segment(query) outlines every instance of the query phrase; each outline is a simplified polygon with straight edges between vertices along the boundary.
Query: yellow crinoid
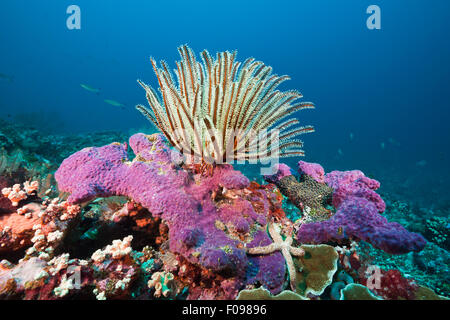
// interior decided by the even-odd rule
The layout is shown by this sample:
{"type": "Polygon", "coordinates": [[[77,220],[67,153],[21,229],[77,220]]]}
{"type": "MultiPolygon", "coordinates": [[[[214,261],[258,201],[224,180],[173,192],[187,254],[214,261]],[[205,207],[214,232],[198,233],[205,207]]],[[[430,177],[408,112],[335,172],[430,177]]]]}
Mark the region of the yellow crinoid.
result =
{"type": "Polygon", "coordinates": [[[272,68],[250,57],[242,64],[235,60],[236,52],[219,52],[215,60],[206,50],[201,53],[202,62],[197,61],[195,55],[189,47],[185,45],[178,48],[181,58],[175,70],[176,81],[163,60],[158,68],[155,59],[150,59],[160,85],[160,95],[151,87],[138,80],[145,91],[150,108],[139,105],[135,107],[146,116],[166,137],[175,148],[199,162],[214,163],[228,163],[234,160],[253,160],[303,155],[302,142],[295,137],[315,130],[310,126],[298,127],[299,121],[291,116],[295,111],[314,107],[312,102],[295,102],[303,96],[297,91],[293,90],[282,92],[276,89],[283,81],[288,80],[289,76],[279,76],[272,74],[272,68]]]}

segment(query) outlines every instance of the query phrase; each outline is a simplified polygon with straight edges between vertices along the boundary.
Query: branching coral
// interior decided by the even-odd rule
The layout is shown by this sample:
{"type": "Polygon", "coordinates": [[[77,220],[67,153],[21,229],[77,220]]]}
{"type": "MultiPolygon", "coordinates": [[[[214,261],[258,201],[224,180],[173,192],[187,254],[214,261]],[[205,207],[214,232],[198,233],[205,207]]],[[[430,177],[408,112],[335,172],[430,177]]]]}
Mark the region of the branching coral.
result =
{"type": "Polygon", "coordinates": [[[278,123],[298,110],[315,107],[311,102],[294,102],[303,96],[295,90],[281,92],[275,88],[290,77],[273,75],[272,68],[250,58],[243,63],[235,61],[236,52],[220,52],[214,60],[206,49],[202,54],[203,64],[197,61],[191,49],[186,45],[179,48],[181,59],[177,64],[176,74],[178,85],[164,61],[161,62],[162,68],[157,68],[155,60],[150,59],[159,82],[162,100],[154,89],[138,80],[145,90],[150,109],[140,105],[136,106],[167,138],[175,148],[192,157],[191,161],[211,163],[222,163],[234,160],[246,160],[265,159],[270,157],[303,155],[302,142],[294,138],[299,135],[313,131],[312,126],[294,127],[300,122],[292,117],[282,123],[278,123]],[[274,129],[267,133],[268,128],[274,129]]]}

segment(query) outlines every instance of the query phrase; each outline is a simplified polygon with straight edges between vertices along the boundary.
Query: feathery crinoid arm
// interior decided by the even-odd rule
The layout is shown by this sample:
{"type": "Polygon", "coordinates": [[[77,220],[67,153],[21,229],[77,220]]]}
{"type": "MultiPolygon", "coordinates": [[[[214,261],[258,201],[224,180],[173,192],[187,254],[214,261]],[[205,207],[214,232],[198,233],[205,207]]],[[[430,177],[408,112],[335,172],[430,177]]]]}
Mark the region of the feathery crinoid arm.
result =
{"type": "Polygon", "coordinates": [[[201,61],[196,60],[195,53],[186,45],[177,48],[182,59],[176,63],[175,77],[163,60],[158,67],[154,59],[150,59],[160,86],[160,94],[138,79],[139,84],[145,89],[150,108],[139,106],[135,107],[164,134],[172,145],[179,150],[195,156],[202,161],[209,161],[217,163],[229,162],[233,160],[265,159],[275,156],[292,156],[303,155],[301,148],[303,143],[296,137],[314,130],[311,126],[300,127],[298,120],[291,117],[296,111],[315,107],[311,102],[295,102],[303,96],[295,90],[283,92],[276,90],[278,86],[290,77],[273,75],[272,68],[250,57],[242,64],[236,60],[236,52],[219,52],[214,59],[205,49],[201,54],[201,61]]]}

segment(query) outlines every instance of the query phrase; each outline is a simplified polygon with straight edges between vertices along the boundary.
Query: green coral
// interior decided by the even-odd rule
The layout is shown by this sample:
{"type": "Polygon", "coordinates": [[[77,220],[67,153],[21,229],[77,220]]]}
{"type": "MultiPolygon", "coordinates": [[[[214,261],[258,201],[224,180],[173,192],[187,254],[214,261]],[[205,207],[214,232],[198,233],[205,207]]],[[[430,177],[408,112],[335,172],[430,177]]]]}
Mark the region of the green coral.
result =
{"type": "Polygon", "coordinates": [[[444,248],[450,248],[450,230],[449,226],[450,222],[450,218],[446,217],[433,217],[426,220],[426,236],[432,241],[438,245],[444,248]]]}
{"type": "Polygon", "coordinates": [[[322,244],[320,245],[302,245],[301,248],[305,251],[305,255],[301,257],[294,257],[294,261],[296,272],[296,292],[306,298],[309,294],[316,296],[321,295],[324,291],[332,282],[333,277],[337,269],[338,254],[332,246],[322,244]]]}
{"type": "Polygon", "coordinates": [[[294,292],[287,290],[283,291],[277,295],[273,295],[266,289],[262,287],[255,289],[248,289],[240,291],[236,299],[237,300],[308,300],[300,295],[294,292]]]}
{"type": "Polygon", "coordinates": [[[383,300],[383,299],[373,294],[367,287],[360,284],[351,283],[341,290],[341,295],[340,300],[383,300]]]}

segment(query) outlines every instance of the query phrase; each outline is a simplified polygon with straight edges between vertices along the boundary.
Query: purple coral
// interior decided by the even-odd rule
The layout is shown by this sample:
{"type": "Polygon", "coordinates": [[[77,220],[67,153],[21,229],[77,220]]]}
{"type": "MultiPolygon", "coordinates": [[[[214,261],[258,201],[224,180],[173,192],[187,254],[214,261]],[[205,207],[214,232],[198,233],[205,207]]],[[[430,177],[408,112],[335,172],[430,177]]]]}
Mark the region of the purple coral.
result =
{"type": "Polygon", "coordinates": [[[285,164],[281,163],[273,166],[272,169],[273,174],[271,175],[265,175],[264,178],[267,182],[272,183],[277,183],[283,178],[287,176],[291,176],[292,174],[290,167],[285,164]]]}
{"type": "Polygon", "coordinates": [[[127,160],[126,146],[119,144],[112,144],[99,148],[86,148],[72,155],[68,158],[64,160],[62,166],[55,172],[55,178],[58,182],[59,188],[62,191],[72,192],[67,201],[74,203],[84,202],[92,199],[96,197],[109,196],[114,195],[116,187],[115,173],[123,167],[123,161],[127,160]],[[89,162],[88,166],[84,165],[89,162]]]}
{"type": "MultiPolygon", "coordinates": [[[[248,276],[247,283],[251,284],[252,283],[259,282],[264,283],[265,287],[272,292],[281,292],[285,276],[285,261],[280,251],[278,251],[268,255],[250,256],[249,259],[249,263],[247,271],[248,276]]],[[[266,232],[261,230],[256,233],[252,242],[247,245],[248,248],[259,247],[270,245],[272,242],[267,236],[266,232]]]]}
{"type": "Polygon", "coordinates": [[[337,208],[349,197],[357,197],[364,198],[373,203],[374,203],[380,213],[384,212],[386,207],[384,202],[380,196],[374,191],[380,187],[380,183],[373,179],[367,178],[361,170],[353,170],[351,171],[332,171],[325,176],[325,182],[334,189],[332,202],[334,207],[337,208]]]}
{"type": "Polygon", "coordinates": [[[381,185],[378,181],[368,178],[359,170],[351,171],[333,171],[325,175],[325,182],[334,189],[332,202],[337,211],[329,220],[304,224],[298,229],[297,240],[303,243],[322,243],[352,238],[361,239],[391,254],[400,254],[412,251],[419,251],[423,249],[426,243],[425,239],[419,234],[409,232],[398,223],[389,223],[386,218],[379,214],[385,210],[385,204],[381,197],[375,192],[381,185]]]}
{"type": "MultiPolygon", "coordinates": [[[[275,294],[282,290],[286,269],[284,260],[278,252],[260,257],[247,256],[245,248],[270,244],[271,240],[265,231],[270,205],[267,195],[252,192],[249,180],[229,165],[216,166],[211,176],[202,176],[180,167],[180,157],[167,146],[161,135],[147,136],[139,133],[130,138],[130,146],[137,156],[131,162],[127,156],[127,145],[115,143],[104,147],[83,149],[64,160],[55,175],[60,190],[71,193],[68,202],[73,203],[85,202],[96,198],[116,195],[127,196],[145,207],[156,217],[161,217],[169,227],[169,246],[171,251],[180,255],[191,263],[196,264],[215,272],[225,272],[242,286],[259,282],[275,294]]],[[[374,191],[380,186],[377,181],[365,177],[361,171],[333,172],[326,175],[325,180],[334,190],[334,201],[339,211],[329,220],[301,225],[297,235],[298,241],[308,243],[320,243],[350,238],[363,239],[390,253],[401,253],[420,250],[426,242],[420,235],[410,233],[396,223],[390,223],[377,212],[384,210],[384,203],[374,191]]],[[[279,164],[274,175],[264,177],[278,184],[296,179],[287,165],[279,164]]],[[[308,165],[304,163],[300,165],[302,172],[321,181],[323,176],[318,164],[308,165]]],[[[331,188],[311,179],[312,185],[331,188]]]]}
{"type": "MultiPolygon", "coordinates": [[[[72,203],[84,202],[95,198],[117,195],[128,196],[148,209],[155,216],[161,216],[169,226],[170,250],[181,255],[192,263],[197,264],[216,272],[227,270],[243,283],[260,282],[275,293],[281,290],[284,279],[285,266],[282,257],[275,255],[271,258],[260,258],[257,270],[276,269],[283,277],[274,278],[266,272],[260,273],[257,278],[249,278],[246,272],[249,260],[244,249],[245,244],[235,235],[229,232],[248,233],[251,228],[264,230],[269,206],[267,198],[251,198],[251,202],[245,199],[243,191],[250,183],[248,179],[229,165],[216,166],[212,176],[194,175],[173,163],[174,154],[164,142],[161,135],[146,136],[140,133],[130,137],[130,146],[137,156],[132,162],[127,159],[126,144],[113,144],[102,147],[83,149],[64,160],[55,175],[60,190],[72,193],[68,200],[72,203]],[[214,202],[213,195],[230,189],[235,199],[219,206],[214,202]],[[261,212],[256,212],[251,203],[258,203],[261,212]]],[[[266,232],[260,232],[258,240],[271,241],[266,232]]]]}
{"type": "Polygon", "coordinates": [[[298,241],[304,243],[312,243],[317,244],[332,241],[338,241],[343,239],[356,238],[366,241],[388,253],[395,254],[401,254],[413,251],[419,251],[423,249],[426,243],[425,239],[421,235],[409,232],[399,224],[394,222],[388,222],[386,218],[379,214],[376,205],[364,198],[353,197],[341,204],[340,208],[333,217],[326,221],[303,224],[298,231],[297,236],[298,241]]]}
{"type": "Polygon", "coordinates": [[[269,182],[275,183],[283,194],[289,198],[291,202],[300,207],[299,203],[305,204],[316,212],[321,209],[321,204],[309,200],[310,198],[325,200],[327,194],[326,189],[319,191],[324,188],[328,188],[332,194],[332,204],[338,211],[331,217],[321,221],[306,223],[300,226],[297,233],[297,240],[301,243],[310,243],[317,244],[353,238],[364,240],[389,253],[398,254],[422,250],[426,243],[425,239],[421,235],[409,232],[397,223],[389,223],[386,218],[380,215],[385,209],[385,204],[382,198],[375,192],[381,185],[378,181],[368,178],[360,170],[346,171],[334,171],[324,175],[324,170],[319,164],[300,161],[298,165],[300,174],[304,176],[300,179],[304,182],[298,182],[290,173],[290,169],[287,165],[279,164],[274,168],[275,173],[264,178],[269,182]]]}
{"type": "Polygon", "coordinates": [[[320,183],[325,183],[325,179],[324,177],[325,173],[323,168],[320,164],[314,163],[310,163],[303,161],[299,161],[298,164],[298,171],[300,175],[307,175],[314,179],[316,181],[320,183]]]}

